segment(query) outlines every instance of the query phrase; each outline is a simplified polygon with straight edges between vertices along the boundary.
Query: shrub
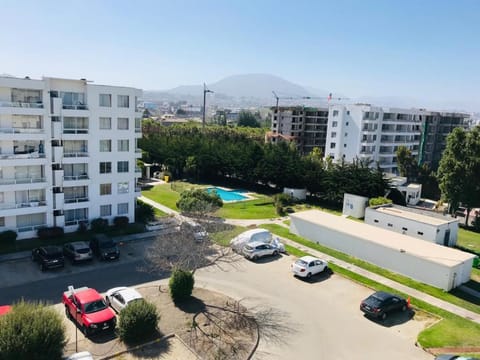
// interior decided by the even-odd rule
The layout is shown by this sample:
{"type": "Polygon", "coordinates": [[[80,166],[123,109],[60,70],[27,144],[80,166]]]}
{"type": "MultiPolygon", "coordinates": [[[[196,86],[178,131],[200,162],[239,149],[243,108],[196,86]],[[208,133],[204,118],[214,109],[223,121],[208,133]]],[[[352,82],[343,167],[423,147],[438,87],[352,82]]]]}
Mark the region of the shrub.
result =
{"type": "Polygon", "coordinates": [[[18,235],[15,231],[11,230],[5,230],[7,231],[0,232],[0,242],[13,243],[16,241],[18,235]]]}
{"type": "Polygon", "coordinates": [[[391,204],[392,202],[393,201],[384,197],[377,197],[375,198],[371,198],[369,201],[369,206],[372,207],[387,204],[391,204]]]}
{"type": "Polygon", "coordinates": [[[34,359],[38,360],[63,359],[63,350],[66,343],[65,330],[62,317],[58,312],[51,308],[39,303],[30,303],[22,301],[13,306],[13,310],[0,318],[0,356],[1,360],[34,359]]]}
{"type": "Polygon", "coordinates": [[[176,204],[177,207],[184,213],[200,214],[204,214],[211,213],[215,211],[219,208],[223,206],[223,202],[219,196],[215,191],[210,193],[206,190],[202,189],[192,189],[190,190],[186,190],[181,192],[180,197],[176,204]]]}
{"type": "Polygon", "coordinates": [[[80,221],[79,224],[77,231],[78,233],[83,234],[87,232],[88,228],[88,222],[86,221],[80,221]]]}
{"type": "Polygon", "coordinates": [[[118,325],[118,333],[121,340],[127,343],[137,343],[150,338],[154,335],[157,329],[157,325],[159,318],[156,307],[152,304],[146,301],[136,301],[125,307],[120,313],[120,317],[118,325]]]}
{"type": "Polygon", "coordinates": [[[129,223],[129,218],[126,216],[116,216],[113,221],[114,227],[118,229],[122,229],[127,227],[129,223]]]}
{"type": "Polygon", "coordinates": [[[63,236],[64,234],[64,229],[61,227],[44,227],[46,228],[41,228],[37,230],[37,235],[40,239],[45,240],[51,238],[58,238],[63,236]]]}
{"type": "Polygon", "coordinates": [[[288,206],[293,205],[294,201],[293,197],[290,195],[285,193],[281,193],[274,196],[275,204],[279,203],[282,206],[288,206]]]}
{"type": "Polygon", "coordinates": [[[100,218],[96,218],[91,221],[91,228],[93,232],[98,233],[103,233],[107,231],[108,229],[108,220],[106,219],[100,218]]]}
{"type": "Polygon", "coordinates": [[[150,221],[154,220],[155,216],[154,209],[151,205],[145,203],[139,200],[137,200],[135,211],[135,221],[138,222],[146,223],[150,221]]]}
{"type": "Polygon", "coordinates": [[[192,293],[194,285],[194,280],[192,272],[179,269],[173,271],[169,281],[170,294],[174,302],[178,302],[186,299],[190,297],[192,293]]]}

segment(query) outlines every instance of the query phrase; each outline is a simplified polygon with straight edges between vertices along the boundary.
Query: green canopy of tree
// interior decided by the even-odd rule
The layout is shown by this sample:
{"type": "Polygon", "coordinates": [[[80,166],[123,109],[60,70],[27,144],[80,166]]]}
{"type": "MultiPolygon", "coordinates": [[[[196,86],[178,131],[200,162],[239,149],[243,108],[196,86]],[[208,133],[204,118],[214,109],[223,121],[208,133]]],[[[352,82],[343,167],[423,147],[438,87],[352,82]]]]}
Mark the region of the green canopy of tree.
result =
{"type": "Polygon", "coordinates": [[[214,212],[219,208],[223,206],[223,202],[216,192],[209,192],[203,189],[192,189],[183,191],[180,195],[180,199],[176,203],[177,207],[183,212],[193,214],[203,215],[214,212]]]}
{"type": "Polygon", "coordinates": [[[245,127],[250,127],[259,128],[260,124],[255,115],[248,111],[246,111],[242,110],[239,114],[238,119],[238,123],[237,121],[238,126],[245,127]]]}

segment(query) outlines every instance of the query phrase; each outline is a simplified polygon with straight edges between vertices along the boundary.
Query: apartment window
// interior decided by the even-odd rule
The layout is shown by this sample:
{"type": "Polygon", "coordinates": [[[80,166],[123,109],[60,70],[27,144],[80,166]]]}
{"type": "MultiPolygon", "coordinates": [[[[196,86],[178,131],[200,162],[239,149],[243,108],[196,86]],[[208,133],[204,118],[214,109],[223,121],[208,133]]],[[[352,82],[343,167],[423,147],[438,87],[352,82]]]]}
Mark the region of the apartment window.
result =
{"type": "Polygon", "coordinates": [[[120,194],[128,193],[129,191],[129,183],[127,182],[119,182],[117,185],[117,193],[120,194]]]}
{"type": "Polygon", "coordinates": [[[128,161],[118,161],[117,164],[117,172],[120,173],[124,173],[129,171],[128,161]]]}
{"type": "Polygon", "coordinates": [[[336,147],[336,143],[332,142],[330,144],[330,148],[333,149],[336,147]]]}
{"type": "Polygon", "coordinates": [[[346,126],[350,125],[349,124],[349,122],[346,122],[346,126]]]}
{"type": "Polygon", "coordinates": [[[121,203],[117,204],[117,214],[120,215],[128,214],[128,203],[121,203]]]}
{"type": "Polygon", "coordinates": [[[376,219],[375,218],[374,222],[377,223],[380,221],[376,219]]]}
{"type": "Polygon", "coordinates": [[[126,152],[125,151],[129,152],[129,141],[128,139],[126,140],[118,140],[118,145],[117,143],[118,151],[126,152]]]}
{"type": "Polygon", "coordinates": [[[100,152],[111,152],[111,140],[100,140],[100,152]]]}
{"type": "Polygon", "coordinates": [[[348,135],[348,133],[346,133],[345,132],[344,137],[347,137],[348,135]]]}
{"type": "Polygon", "coordinates": [[[111,185],[110,183],[106,183],[104,184],[100,184],[100,195],[110,195],[112,192],[111,185]]]}
{"type": "Polygon", "coordinates": [[[387,223],[388,227],[393,227],[393,224],[389,223],[388,224],[387,223]]]}
{"type": "Polygon", "coordinates": [[[127,95],[118,95],[118,107],[125,108],[129,108],[129,96],[127,95]]]}
{"type": "Polygon", "coordinates": [[[111,129],[111,118],[109,117],[100,117],[99,120],[100,125],[100,129],[111,129]]]}
{"type": "Polygon", "coordinates": [[[101,217],[110,216],[112,215],[112,206],[110,205],[101,205],[100,208],[100,215],[101,217]]]}
{"type": "Polygon", "coordinates": [[[331,138],[336,138],[336,132],[331,132],[331,138]]]}
{"type": "Polygon", "coordinates": [[[111,94],[99,94],[99,106],[102,107],[111,107],[111,94]]]}
{"type": "Polygon", "coordinates": [[[337,127],[338,126],[338,122],[337,121],[333,121],[332,123],[332,127],[337,127]]]}
{"type": "Polygon", "coordinates": [[[135,129],[141,129],[141,123],[142,119],[140,118],[135,118],[135,129]]]}
{"type": "Polygon", "coordinates": [[[408,228],[404,227],[402,227],[403,232],[404,231],[408,231],[408,228]]]}
{"type": "Polygon", "coordinates": [[[345,143],[343,145],[345,149],[347,146],[347,144],[345,143]]]}
{"type": "Polygon", "coordinates": [[[333,117],[334,117],[338,116],[339,112],[338,110],[333,110],[333,117]]]}
{"type": "Polygon", "coordinates": [[[99,166],[99,170],[101,174],[110,173],[112,172],[111,167],[111,162],[100,162],[99,166]]]}
{"type": "Polygon", "coordinates": [[[420,231],[417,231],[417,232],[418,235],[422,235],[422,237],[424,233],[420,231]]]}
{"type": "Polygon", "coordinates": [[[346,112],[347,115],[350,115],[350,111],[348,109],[346,112]]]}
{"type": "Polygon", "coordinates": [[[5,225],[5,217],[0,217],[0,227],[4,227],[5,225]]]}
{"type": "Polygon", "coordinates": [[[129,129],[128,122],[129,119],[127,118],[118,118],[117,121],[117,128],[120,130],[127,130],[129,129]]]}

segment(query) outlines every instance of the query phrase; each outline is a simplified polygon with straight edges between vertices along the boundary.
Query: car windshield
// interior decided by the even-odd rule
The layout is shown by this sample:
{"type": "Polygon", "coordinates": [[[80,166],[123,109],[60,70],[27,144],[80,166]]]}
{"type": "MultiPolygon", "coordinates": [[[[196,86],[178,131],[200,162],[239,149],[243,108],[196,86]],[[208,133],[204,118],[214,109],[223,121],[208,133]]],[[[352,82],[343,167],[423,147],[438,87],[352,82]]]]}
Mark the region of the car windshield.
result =
{"type": "Polygon", "coordinates": [[[245,248],[247,250],[253,250],[253,247],[250,245],[246,245],[245,248]]]}
{"type": "Polygon", "coordinates": [[[76,252],[80,254],[84,254],[89,253],[90,249],[88,248],[79,248],[75,249],[76,252]]]}
{"type": "Polygon", "coordinates": [[[62,253],[60,252],[56,252],[56,251],[54,252],[50,252],[46,254],[46,258],[50,260],[51,259],[56,259],[62,256],[62,253]]]}
{"type": "Polygon", "coordinates": [[[85,304],[84,309],[85,307],[85,313],[92,313],[106,309],[107,306],[106,305],[103,300],[98,300],[93,302],[85,304]]]}
{"type": "Polygon", "coordinates": [[[301,266],[307,266],[308,263],[305,261],[300,259],[296,261],[295,264],[301,266]]]}
{"type": "Polygon", "coordinates": [[[115,246],[116,245],[112,242],[114,241],[103,241],[105,242],[101,242],[100,245],[101,248],[110,248],[115,246]]]}
{"type": "Polygon", "coordinates": [[[368,298],[367,297],[367,301],[370,305],[375,306],[380,306],[383,301],[383,299],[381,299],[373,295],[368,298]]]}

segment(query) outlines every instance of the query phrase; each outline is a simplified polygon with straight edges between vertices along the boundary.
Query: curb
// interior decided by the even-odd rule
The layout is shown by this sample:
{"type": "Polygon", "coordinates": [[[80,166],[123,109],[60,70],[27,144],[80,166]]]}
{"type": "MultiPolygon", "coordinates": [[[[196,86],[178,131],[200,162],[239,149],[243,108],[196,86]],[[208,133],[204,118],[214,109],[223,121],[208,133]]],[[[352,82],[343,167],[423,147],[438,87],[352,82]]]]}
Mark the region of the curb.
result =
{"type": "Polygon", "coordinates": [[[176,336],[174,335],[176,334],[172,333],[164,336],[158,339],[153,340],[146,343],[142,344],[116,352],[115,354],[108,355],[100,358],[100,360],[106,360],[113,359],[125,353],[139,349],[145,346],[151,345],[171,338],[176,336]]]}

